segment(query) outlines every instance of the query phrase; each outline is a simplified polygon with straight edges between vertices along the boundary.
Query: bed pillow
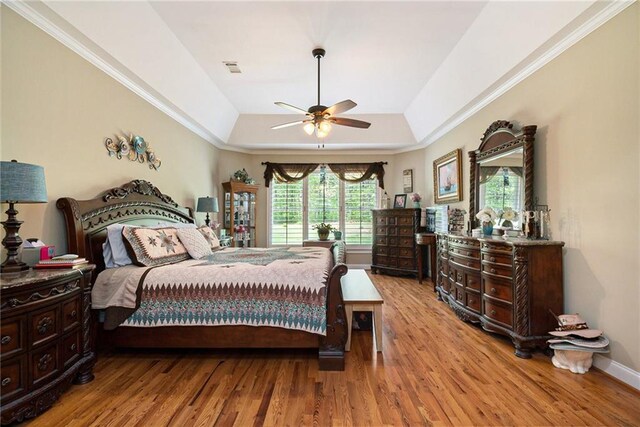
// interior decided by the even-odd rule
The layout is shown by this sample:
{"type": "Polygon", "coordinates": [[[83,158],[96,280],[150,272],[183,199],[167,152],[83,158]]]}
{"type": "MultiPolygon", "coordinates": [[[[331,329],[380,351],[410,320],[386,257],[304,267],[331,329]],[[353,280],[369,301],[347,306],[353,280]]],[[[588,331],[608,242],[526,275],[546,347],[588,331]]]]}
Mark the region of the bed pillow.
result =
{"type": "Polygon", "coordinates": [[[122,236],[122,230],[125,224],[113,224],[108,226],[107,227],[107,240],[103,246],[103,257],[107,268],[119,267],[132,264],[133,262],[129,255],[122,236]]]}
{"type": "Polygon", "coordinates": [[[177,228],[177,235],[181,242],[185,247],[191,257],[195,259],[199,259],[212,254],[211,246],[200,231],[194,228],[177,228]]]}
{"type": "Polygon", "coordinates": [[[189,259],[189,254],[184,246],[180,241],[177,235],[177,229],[172,227],[154,228],[131,227],[125,226],[122,230],[122,234],[129,250],[132,259],[134,264],[144,266],[155,266],[182,261],[189,259]]]}
{"type": "Polygon", "coordinates": [[[210,227],[206,226],[202,226],[197,229],[204,237],[209,244],[210,248],[213,250],[218,250],[220,247],[220,243],[218,238],[215,233],[210,227]]]}

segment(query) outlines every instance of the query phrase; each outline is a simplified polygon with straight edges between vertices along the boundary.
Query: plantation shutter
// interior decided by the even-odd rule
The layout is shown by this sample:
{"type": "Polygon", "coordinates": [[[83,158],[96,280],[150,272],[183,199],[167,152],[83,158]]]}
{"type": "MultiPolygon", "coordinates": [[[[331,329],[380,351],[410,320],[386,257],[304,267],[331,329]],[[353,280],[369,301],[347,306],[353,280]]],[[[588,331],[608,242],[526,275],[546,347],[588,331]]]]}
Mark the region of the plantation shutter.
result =
{"type": "Polygon", "coordinates": [[[371,245],[373,232],[372,227],[372,209],[376,208],[377,202],[376,179],[371,179],[358,183],[345,183],[345,193],[344,202],[345,216],[344,221],[345,225],[343,238],[348,245],[371,245]]]}
{"type": "Polygon", "coordinates": [[[299,181],[290,183],[284,183],[273,181],[271,193],[271,245],[302,245],[303,237],[303,181],[299,181]]]}

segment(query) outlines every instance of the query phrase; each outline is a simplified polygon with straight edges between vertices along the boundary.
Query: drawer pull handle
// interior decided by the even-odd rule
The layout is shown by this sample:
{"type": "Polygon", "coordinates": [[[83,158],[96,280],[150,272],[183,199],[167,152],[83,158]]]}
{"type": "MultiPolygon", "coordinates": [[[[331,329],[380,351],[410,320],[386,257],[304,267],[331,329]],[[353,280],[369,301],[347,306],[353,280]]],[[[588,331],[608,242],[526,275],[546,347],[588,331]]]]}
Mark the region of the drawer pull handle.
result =
{"type": "Polygon", "coordinates": [[[497,291],[495,287],[492,287],[490,290],[491,293],[495,294],[497,291]]]}
{"type": "Polygon", "coordinates": [[[69,315],[70,318],[72,319],[76,319],[77,315],[77,314],[76,310],[73,310],[69,315]]]}
{"type": "Polygon", "coordinates": [[[11,336],[5,335],[7,336],[3,336],[0,341],[1,344],[4,345],[8,344],[12,340],[11,336]]]}
{"type": "Polygon", "coordinates": [[[48,353],[47,353],[41,357],[38,362],[37,366],[40,371],[45,371],[53,360],[52,356],[48,353]]]}
{"type": "Polygon", "coordinates": [[[491,312],[490,310],[491,315],[495,315],[496,313],[496,311],[492,309],[491,312]]]}
{"type": "Polygon", "coordinates": [[[496,273],[496,270],[493,268],[491,268],[490,271],[492,273],[496,273]]]}
{"type": "Polygon", "coordinates": [[[10,377],[7,377],[2,380],[1,384],[3,387],[9,385],[11,382],[12,381],[10,377]]]}
{"type": "Polygon", "coordinates": [[[467,262],[466,264],[467,266],[471,266],[471,262],[467,262]]]}
{"type": "Polygon", "coordinates": [[[37,326],[37,330],[40,335],[42,335],[46,334],[53,325],[53,321],[50,317],[46,316],[45,316],[38,322],[37,326]]]}
{"type": "Polygon", "coordinates": [[[77,347],[76,343],[75,343],[71,345],[70,348],[71,351],[76,351],[77,347]]]}
{"type": "Polygon", "coordinates": [[[491,257],[488,259],[492,262],[495,262],[496,260],[496,258],[495,257],[491,257]]]}

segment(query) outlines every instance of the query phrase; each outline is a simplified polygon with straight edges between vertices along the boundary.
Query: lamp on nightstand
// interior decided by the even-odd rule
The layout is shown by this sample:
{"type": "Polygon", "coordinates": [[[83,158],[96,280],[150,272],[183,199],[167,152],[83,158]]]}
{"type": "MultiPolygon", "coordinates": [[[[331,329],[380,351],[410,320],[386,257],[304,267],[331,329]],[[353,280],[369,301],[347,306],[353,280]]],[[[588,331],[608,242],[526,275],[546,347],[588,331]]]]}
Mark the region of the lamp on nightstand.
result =
{"type": "Polygon", "coordinates": [[[19,162],[14,160],[0,162],[0,202],[9,203],[9,208],[6,212],[8,219],[2,222],[5,230],[5,236],[2,243],[7,250],[7,258],[0,268],[1,273],[13,273],[28,270],[29,266],[17,258],[19,248],[23,242],[18,233],[23,221],[18,221],[16,217],[18,211],[14,209],[14,204],[21,203],[44,203],[48,201],[43,167],[19,162]]]}
{"type": "Polygon", "coordinates": [[[199,212],[207,212],[205,223],[208,227],[210,223],[209,213],[211,212],[215,213],[219,212],[218,200],[217,197],[212,197],[206,196],[208,197],[202,197],[198,199],[196,211],[199,212]]]}

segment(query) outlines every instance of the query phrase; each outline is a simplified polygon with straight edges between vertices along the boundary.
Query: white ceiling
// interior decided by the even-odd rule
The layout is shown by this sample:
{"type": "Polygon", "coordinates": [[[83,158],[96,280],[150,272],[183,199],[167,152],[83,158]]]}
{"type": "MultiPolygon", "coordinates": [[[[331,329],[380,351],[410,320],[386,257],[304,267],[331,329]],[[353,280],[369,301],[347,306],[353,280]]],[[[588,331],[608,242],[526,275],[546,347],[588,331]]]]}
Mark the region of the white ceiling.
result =
{"type": "Polygon", "coordinates": [[[280,100],[306,109],[316,103],[316,62],[310,52],[317,45],[328,51],[322,62],[321,102],[326,105],[352,98],[359,106],[341,116],[370,121],[373,125],[367,130],[335,127],[326,142],[330,150],[352,150],[394,152],[405,151],[427,145],[624,9],[631,1],[586,0],[582,1],[335,1],[221,1],[32,1],[6,4],[182,124],[220,148],[241,151],[270,151],[317,149],[316,141],[296,127],[271,131],[270,126],[296,119],[272,103],[280,100]],[[242,74],[229,74],[222,61],[238,61],[242,74]]]}
{"type": "Polygon", "coordinates": [[[190,3],[187,8],[183,2],[159,2],[151,4],[167,25],[241,114],[276,114],[289,112],[273,104],[276,100],[306,108],[317,103],[316,87],[317,63],[311,53],[313,48],[321,46],[328,52],[321,64],[321,102],[328,106],[345,99],[353,99],[358,105],[352,113],[403,113],[475,19],[486,2],[381,2],[377,3],[363,2],[210,2],[190,3]],[[238,61],[242,74],[230,74],[222,62],[227,60],[238,61]]]}

